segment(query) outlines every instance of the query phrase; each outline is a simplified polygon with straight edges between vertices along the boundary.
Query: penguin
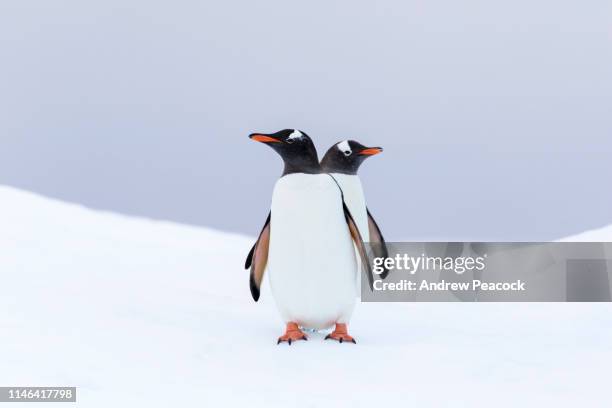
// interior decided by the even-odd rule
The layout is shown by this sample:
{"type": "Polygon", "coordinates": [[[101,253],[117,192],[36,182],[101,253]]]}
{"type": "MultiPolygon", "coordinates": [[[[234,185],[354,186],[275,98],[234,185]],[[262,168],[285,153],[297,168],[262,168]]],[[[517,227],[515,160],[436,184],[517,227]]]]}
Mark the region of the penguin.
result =
{"type": "Polygon", "coordinates": [[[372,285],[373,278],[364,243],[357,225],[348,207],[344,201],[342,192],[331,176],[322,172],[315,147],[310,137],[300,130],[286,129],[272,134],[254,133],[249,136],[252,140],[266,144],[280,155],[284,163],[284,170],[274,187],[270,212],[256,242],[247,257],[245,268],[250,270],[250,289],[254,300],[258,301],[264,272],[268,274],[272,294],[279,312],[286,325],[285,332],[276,343],[308,340],[301,328],[321,330],[336,327],[325,339],[356,343],[355,339],[349,335],[347,326],[355,306],[356,290],[355,284],[357,263],[354,247],[358,247],[358,256],[372,285]]]}
{"type": "MultiPolygon", "coordinates": [[[[382,152],[384,148],[378,147],[367,147],[354,140],[343,140],[329,148],[320,163],[322,171],[332,175],[342,189],[345,201],[362,235],[364,242],[370,243],[373,257],[388,258],[388,253],[386,243],[378,225],[367,206],[361,181],[357,173],[361,165],[366,159],[382,152]]],[[[379,276],[384,280],[389,273],[385,268],[379,276]]]]}

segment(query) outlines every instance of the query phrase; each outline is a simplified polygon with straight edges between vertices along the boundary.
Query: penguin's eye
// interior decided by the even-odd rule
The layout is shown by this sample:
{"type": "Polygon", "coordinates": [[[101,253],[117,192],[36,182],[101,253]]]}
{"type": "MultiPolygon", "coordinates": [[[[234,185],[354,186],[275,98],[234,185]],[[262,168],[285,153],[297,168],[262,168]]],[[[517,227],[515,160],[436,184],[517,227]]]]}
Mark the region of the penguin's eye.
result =
{"type": "Polygon", "coordinates": [[[352,152],[348,150],[344,150],[346,151],[343,151],[343,154],[346,156],[350,156],[352,152]]]}
{"type": "Polygon", "coordinates": [[[287,140],[286,138],[286,143],[291,144],[293,144],[295,140],[294,138],[288,138],[287,140]]]}

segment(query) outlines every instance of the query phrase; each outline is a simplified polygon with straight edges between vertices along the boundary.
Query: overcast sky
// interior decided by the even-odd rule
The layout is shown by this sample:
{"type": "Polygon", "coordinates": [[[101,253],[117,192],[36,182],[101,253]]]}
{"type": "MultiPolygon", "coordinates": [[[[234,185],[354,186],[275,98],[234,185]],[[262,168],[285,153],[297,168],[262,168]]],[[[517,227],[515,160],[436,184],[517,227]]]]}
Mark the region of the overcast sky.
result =
{"type": "Polygon", "coordinates": [[[283,167],[273,150],[246,139],[249,132],[299,128],[313,137],[321,156],[332,143],[347,138],[386,148],[384,153],[365,162],[361,172],[369,204],[388,239],[547,240],[612,223],[612,1],[517,0],[510,2],[474,1],[221,1],[2,1],[0,9],[0,182],[97,208],[252,234],[258,233],[269,209],[272,188],[283,167]]]}

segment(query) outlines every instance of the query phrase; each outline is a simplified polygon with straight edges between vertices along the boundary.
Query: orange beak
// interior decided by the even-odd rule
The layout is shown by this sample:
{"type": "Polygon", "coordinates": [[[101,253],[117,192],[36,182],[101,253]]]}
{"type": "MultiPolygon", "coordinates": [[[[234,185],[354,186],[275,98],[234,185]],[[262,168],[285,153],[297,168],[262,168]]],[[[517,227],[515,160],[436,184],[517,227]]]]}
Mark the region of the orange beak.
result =
{"type": "Polygon", "coordinates": [[[367,155],[369,156],[378,154],[382,152],[384,150],[380,147],[373,147],[369,148],[366,148],[359,152],[360,155],[367,155]]]}
{"type": "Polygon", "coordinates": [[[251,134],[249,137],[253,140],[258,142],[267,143],[280,143],[281,141],[275,138],[266,135],[260,134],[251,134]]]}

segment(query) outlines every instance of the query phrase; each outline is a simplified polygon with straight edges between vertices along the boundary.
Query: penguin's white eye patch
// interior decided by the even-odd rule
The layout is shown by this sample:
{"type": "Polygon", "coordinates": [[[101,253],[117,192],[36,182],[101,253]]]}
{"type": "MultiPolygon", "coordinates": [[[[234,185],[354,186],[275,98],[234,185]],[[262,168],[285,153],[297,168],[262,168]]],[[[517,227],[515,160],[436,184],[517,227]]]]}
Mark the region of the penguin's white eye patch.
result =
{"type": "Polygon", "coordinates": [[[348,142],[349,141],[344,141],[339,143],[338,142],[337,148],[346,156],[350,156],[352,153],[352,151],[348,142]]]}
{"type": "Polygon", "coordinates": [[[303,135],[299,130],[294,130],[288,137],[286,141],[286,142],[290,144],[294,142],[295,140],[300,139],[304,136],[303,135]]]}

